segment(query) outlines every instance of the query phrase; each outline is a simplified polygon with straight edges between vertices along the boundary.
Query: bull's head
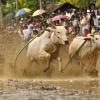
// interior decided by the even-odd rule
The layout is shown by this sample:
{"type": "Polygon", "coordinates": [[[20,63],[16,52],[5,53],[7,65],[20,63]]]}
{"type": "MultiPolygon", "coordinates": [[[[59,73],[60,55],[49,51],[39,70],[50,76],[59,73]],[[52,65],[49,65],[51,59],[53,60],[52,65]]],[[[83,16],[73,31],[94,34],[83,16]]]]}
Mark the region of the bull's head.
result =
{"type": "MultiPolygon", "coordinates": [[[[88,47],[91,47],[91,51],[93,51],[95,49],[100,49],[100,35],[93,35],[90,34],[85,38],[84,39],[91,42],[89,42],[87,43],[91,46],[88,47]]],[[[87,53],[90,52],[90,48],[89,50],[88,48],[87,53]]],[[[87,48],[87,47],[86,46],[86,48],[87,48]]]]}
{"type": "Polygon", "coordinates": [[[86,37],[88,37],[88,39],[93,41],[97,47],[100,47],[100,35],[94,35],[90,34],[86,37]]]}
{"type": "Polygon", "coordinates": [[[64,26],[53,26],[50,30],[53,32],[51,36],[51,40],[55,43],[63,44],[68,43],[68,39],[66,34],[67,32],[67,31],[64,26]]]}
{"type": "Polygon", "coordinates": [[[94,38],[93,39],[95,44],[97,48],[100,48],[100,35],[94,35],[94,38]]]}

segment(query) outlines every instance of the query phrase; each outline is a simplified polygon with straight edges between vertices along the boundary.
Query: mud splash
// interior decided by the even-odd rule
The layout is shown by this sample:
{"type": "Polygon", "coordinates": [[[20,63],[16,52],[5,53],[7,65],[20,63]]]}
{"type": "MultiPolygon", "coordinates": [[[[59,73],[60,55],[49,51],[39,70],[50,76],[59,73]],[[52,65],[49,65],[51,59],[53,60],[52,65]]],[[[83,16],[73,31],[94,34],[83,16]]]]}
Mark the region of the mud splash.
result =
{"type": "MultiPolygon", "coordinates": [[[[46,64],[42,63],[40,65],[35,63],[36,62],[34,62],[29,65],[27,65],[28,61],[27,63],[28,60],[26,56],[27,48],[22,52],[17,61],[16,68],[15,66],[16,74],[14,71],[14,63],[16,56],[23,47],[24,47],[25,43],[26,42],[22,41],[17,33],[1,32],[0,30],[0,76],[3,77],[16,77],[16,76],[20,78],[20,77],[37,78],[62,78],[75,77],[79,77],[84,76],[83,69],[84,65],[80,65],[79,59],[74,60],[66,69],[64,72],[64,73],[59,72],[58,63],[56,58],[51,60],[50,66],[51,66],[50,70],[47,72],[45,74],[43,70],[45,69],[44,65],[46,64]]],[[[62,63],[62,67],[66,66],[67,62],[69,58],[68,57],[68,45],[64,46],[60,46],[59,49],[59,53],[58,55],[61,59],[62,63]]],[[[100,59],[98,59],[98,64],[97,62],[98,68],[99,71],[100,69],[100,59]]],[[[88,66],[88,59],[86,59],[87,61],[84,60],[84,63],[85,61],[88,66]]]]}

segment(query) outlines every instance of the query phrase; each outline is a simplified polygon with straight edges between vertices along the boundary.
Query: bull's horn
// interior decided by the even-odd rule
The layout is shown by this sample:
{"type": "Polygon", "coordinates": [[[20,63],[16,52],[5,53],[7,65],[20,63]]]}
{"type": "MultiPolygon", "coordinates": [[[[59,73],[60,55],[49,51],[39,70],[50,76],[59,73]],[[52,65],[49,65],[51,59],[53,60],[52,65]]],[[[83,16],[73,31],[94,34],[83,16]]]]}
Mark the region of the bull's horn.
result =
{"type": "Polygon", "coordinates": [[[52,23],[48,23],[55,29],[56,29],[56,26],[52,23]]]}

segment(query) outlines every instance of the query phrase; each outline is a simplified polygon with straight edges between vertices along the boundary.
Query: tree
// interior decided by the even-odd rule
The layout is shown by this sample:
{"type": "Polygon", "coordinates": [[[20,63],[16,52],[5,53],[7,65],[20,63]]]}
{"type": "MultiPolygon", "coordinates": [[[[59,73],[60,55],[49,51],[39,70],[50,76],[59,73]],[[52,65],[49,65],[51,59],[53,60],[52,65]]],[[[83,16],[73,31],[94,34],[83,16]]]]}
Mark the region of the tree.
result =
{"type": "Polygon", "coordinates": [[[68,2],[73,5],[80,8],[84,8],[89,7],[90,4],[95,4],[97,1],[100,2],[100,0],[60,0],[60,2],[65,3],[63,2],[68,2]]]}
{"type": "Polygon", "coordinates": [[[48,4],[53,3],[57,3],[61,1],[59,0],[38,0],[39,5],[40,3],[40,8],[45,9],[47,8],[47,4],[50,3],[48,4]]]}
{"type": "Polygon", "coordinates": [[[6,0],[1,0],[2,5],[3,4],[6,4],[6,0]]]}
{"type": "Polygon", "coordinates": [[[3,24],[3,15],[2,8],[2,4],[1,0],[0,1],[0,28],[2,28],[3,24]]]}
{"type": "Polygon", "coordinates": [[[100,7],[100,0],[96,0],[96,6],[99,7],[100,7]]]}

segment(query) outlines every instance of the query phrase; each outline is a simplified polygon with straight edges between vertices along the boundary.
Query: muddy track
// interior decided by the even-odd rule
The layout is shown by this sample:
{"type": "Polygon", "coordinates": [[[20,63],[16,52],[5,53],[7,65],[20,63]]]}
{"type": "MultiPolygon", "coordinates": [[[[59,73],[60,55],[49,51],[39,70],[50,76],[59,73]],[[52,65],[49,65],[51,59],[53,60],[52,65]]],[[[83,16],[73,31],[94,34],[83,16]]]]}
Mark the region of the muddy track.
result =
{"type": "MultiPolygon", "coordinates": [[[[35,64],[37,63],[32,63],[32,64],[27,66],[27,59],[26,55],[27,47],[25,49],[21,54],[18,59],[17,62],[16,66],[15,70],[16,68],[16,73],[14,73],[14,67],[13,67],[16,56],[23,47],[24,47],[25,43],[25,42],[22,41],[17,33],[1,32],[0,30],[0,74],[1,76],[10,77],[14,77],[16,75],[20,77],[22,76],[23,77],[27,77],[32,78],[30,77],[39,78],[37,77],[41,78],[45,77],[50,78],[55,78],[60,77],[58,78],[66,77],[64,78],[69,77],[78,77],[83,76],[82,69],[84,65],[80,65],[79,59],[74,59],[74,61],[68,66],[64,72],[64,73],[59,72],[58,64],[57,59],[52,59],[51,63],[50,64],[51,67],[50,70],[44,73],[43,71],[44,69],[44,64],[41,63],[41,65],[35,64]]],[[[60,46],[59,48],[59,52],[57,56],[59,56],[61,58],[62,62],[62,67],[64,67],[66,65],[69,58],[68,57],[68,45],[64,46],[60,46]]],[[[99,64],[100,62],[98,62],[98,66],[99,64]]],[[[87,64],[89,63],[87,62],[86,62],[87,64]]]]}
{"type": "MultiPolygon", "coordinates": [[[[52,59],[51,64],[51,68],[48,72],[44,73],[43,71],[44,67],[44,64],[38,65],[34,64],[30,66],[31,65],[27,66],[27,61],[26,54],[27,48],[25,49],[19,57],[17,61],[16,69],[16,73],[14,73],[13,66],[16,56],[20,50],[25,44],[20,38],[17,33],[14,33],[0,32],[0,78],[1,76],[0,83],[0,100],[23,100],[21,99],[28,100],[100,100],[100,83],[99,78],[95,79],[83,77],[81,77],[82,75],[82,66],[79,66],[79,64],[78,59],[73,61],[68,67],[65,71],[64,73],[59,72],[58,64],[56,59],[52,59]],[[19,79],[21,76],[28,79],[23,79],[19,79]],[[71,77],[76,77],[76,79],[72,78],[71,80],[71,77]],[[28,78],[33,78],[31,79],[28,78]],[[25,71],[26,69],[26,73],[25,71]]],[[[67,49],[68,51],[68,46],[62,46],[59,51],[59,55],[62,59],[62,62],[63,66],[67,64],[66,63],[68,60],[68,54],[67,49]]],[[[100,62],[98,60],[98,66],[100,62]]]]}

